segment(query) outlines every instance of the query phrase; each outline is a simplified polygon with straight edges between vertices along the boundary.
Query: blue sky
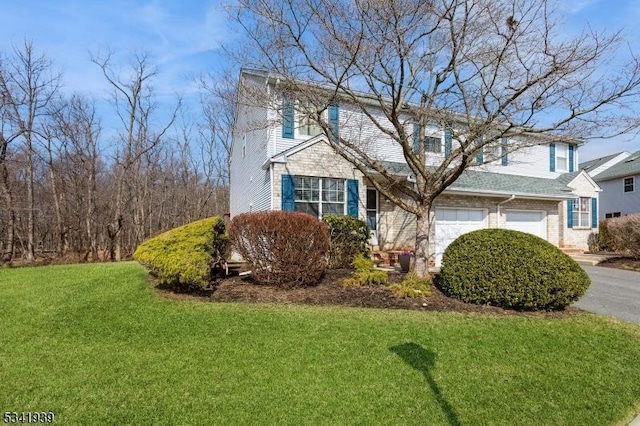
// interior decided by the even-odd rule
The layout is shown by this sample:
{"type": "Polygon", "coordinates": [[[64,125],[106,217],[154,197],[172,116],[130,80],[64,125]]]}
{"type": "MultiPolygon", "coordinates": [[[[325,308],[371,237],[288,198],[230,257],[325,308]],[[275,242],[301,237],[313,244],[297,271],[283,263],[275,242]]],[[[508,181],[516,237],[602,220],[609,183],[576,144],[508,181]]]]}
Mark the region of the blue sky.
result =
{"type": "MultiPolygon", "coordinates": [[[[26,39],[32,41],[37,51],[43,52],[64,72],[65,90],[81,92],[102,102],[108,97],[108,87],[98,67],[89,61],[90,52],[97,53],[109,47],[116,53],[117,67],[124,69],[131,52],[145,52],[158,70],[158,77],[154,84],[159,95],[168,100],[178,92],[193,102],[196,97],[197,89],[190,75],[219,71],[224,64],[221,46],[233,43],[240,35],[233,30],[219,0],[104,0],[100,1],[80,0],[2,0],[2,23],[0,27],[0,51],[6,53],[26,39]]],[[[640,0],[567,0],[559,2],[567,33],[574,32],[588,23],[593,29],[613,31],[621,28],[632,49],[640,51],[640,0]]],[[[580,151],[581,161],[623,150],[634,151],[640,150],[640,136],[633,135],[605,141],[590,141],[580,151]]]]}

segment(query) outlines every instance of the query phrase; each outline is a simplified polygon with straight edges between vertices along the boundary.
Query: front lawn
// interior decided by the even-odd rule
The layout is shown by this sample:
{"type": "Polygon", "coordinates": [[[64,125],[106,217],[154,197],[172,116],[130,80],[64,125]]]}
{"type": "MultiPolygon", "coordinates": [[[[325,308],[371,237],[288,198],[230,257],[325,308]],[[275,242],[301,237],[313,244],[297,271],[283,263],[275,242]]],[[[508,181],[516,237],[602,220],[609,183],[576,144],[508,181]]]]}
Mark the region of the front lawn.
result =
{"type": "Polygon", "coordinates": [[[629,420],[640,407],[640,328],[587,314],[579,314],[555,319],[521,316],[495,317],[472,314],[345,308],[232,304],[170,300],[159,296],[147,283],[145,269],[134,263],[0,269],[0,411],[52,411],[60,424],[507,424],[605,425],[629,420]]]}

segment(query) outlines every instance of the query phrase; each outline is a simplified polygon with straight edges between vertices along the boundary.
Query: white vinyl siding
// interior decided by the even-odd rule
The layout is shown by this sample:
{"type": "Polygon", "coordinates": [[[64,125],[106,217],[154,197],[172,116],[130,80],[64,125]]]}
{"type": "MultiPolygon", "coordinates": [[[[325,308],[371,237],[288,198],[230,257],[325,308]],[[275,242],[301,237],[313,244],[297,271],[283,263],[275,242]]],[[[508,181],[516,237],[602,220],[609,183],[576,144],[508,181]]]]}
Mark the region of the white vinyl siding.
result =
{"type": "MultiPolygon", "coordinates": [[[[264,126],[268,119],[269,111],[266,107],[258,107],[250,105],[246,102],[239,102],[236,114],[236,122],[233,135],[230,164],[230,213],[232,217],[241,213],[249,212],[266,211],[271,209],[271,183],[269,170],[265,170],[261,167],[268,157],[269,142],[274,130],[264,126]]],[[[262,81],[254,81],[248,77],[245,83],[257,87],[264,87],[262,81]]]]}

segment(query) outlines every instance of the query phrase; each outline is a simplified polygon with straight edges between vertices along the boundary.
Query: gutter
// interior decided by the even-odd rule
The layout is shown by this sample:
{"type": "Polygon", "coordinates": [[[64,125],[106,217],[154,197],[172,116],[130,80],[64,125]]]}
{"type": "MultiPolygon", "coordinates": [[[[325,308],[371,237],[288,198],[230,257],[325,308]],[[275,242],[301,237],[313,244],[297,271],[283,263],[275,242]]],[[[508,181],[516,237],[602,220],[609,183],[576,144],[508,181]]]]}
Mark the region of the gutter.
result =
{"type": "Polygon", "coordinates": [[[497,228],[501,228],[500,223],[500,215],[501,217],[500,207],[501,205],[512,201],[516,198],[516,194],[512,194],[511,197],[496,204],[496,208],[497,216],[496,220],[497,228]]]}

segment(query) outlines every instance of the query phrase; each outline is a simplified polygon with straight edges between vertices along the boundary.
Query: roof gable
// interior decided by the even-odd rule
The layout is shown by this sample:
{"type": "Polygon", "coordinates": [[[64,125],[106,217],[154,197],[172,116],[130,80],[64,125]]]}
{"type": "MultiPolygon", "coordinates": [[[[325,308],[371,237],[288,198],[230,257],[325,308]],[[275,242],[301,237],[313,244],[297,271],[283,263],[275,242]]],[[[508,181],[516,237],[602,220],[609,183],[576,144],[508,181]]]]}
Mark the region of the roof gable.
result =
{"type": "Polygon", "coordinates": [[[637,151],[600,173],[593,177],[595,181],[603,181],[627,176],[640,175],[640,151],[637,151]]]}

